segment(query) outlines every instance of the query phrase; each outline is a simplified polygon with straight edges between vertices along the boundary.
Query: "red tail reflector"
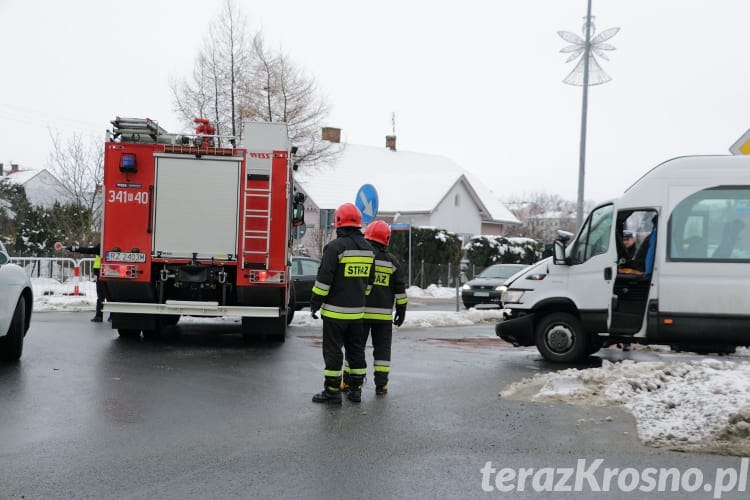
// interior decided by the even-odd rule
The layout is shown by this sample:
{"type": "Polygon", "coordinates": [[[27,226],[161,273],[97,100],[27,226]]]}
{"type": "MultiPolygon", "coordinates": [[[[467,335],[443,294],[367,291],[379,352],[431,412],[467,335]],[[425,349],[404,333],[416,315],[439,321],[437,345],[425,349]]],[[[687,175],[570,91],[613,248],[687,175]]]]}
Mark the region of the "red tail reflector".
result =
{"type": "Polygon", "coordinates": [[[261,270],[252,270],[250,273],[250,283],[265,283],[269,284],[286,283],[286,275],[285,271],[261,270]]]}
{"type": "Polygon", "coordinates": [[[132,265],[114,264],[105,264],[101,266],[100,272],[103,277],[114,278],[136,278],[136,266],[132,265]]]}

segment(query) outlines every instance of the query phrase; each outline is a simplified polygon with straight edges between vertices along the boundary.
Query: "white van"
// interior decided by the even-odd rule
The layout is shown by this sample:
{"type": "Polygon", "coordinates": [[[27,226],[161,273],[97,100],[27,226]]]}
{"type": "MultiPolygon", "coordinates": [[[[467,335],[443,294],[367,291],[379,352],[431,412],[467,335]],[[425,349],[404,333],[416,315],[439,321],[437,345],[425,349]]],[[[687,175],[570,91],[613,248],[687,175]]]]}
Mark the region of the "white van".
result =
{"type": "Polygon", "coordinates": [[[508,280],[502,298],[503,306],[509,311],[495,329],[498,336],[517,346],[536,345],[543,357],[554,362],[573,362],[589,355],[602,347],[618,343],[660,344],[722,350],[750,344],[750,172],[750,156],[697,156],[672,159],[657,166],[634,183],[620,198],[597,206],[588,216],[576,236],[565,249],[562,242],[555,242],[555,256],[540,261],[508,280]],[[638,245],[635,257],[627,259],[621,234],[626,230],[635,233],[638,245]]]}

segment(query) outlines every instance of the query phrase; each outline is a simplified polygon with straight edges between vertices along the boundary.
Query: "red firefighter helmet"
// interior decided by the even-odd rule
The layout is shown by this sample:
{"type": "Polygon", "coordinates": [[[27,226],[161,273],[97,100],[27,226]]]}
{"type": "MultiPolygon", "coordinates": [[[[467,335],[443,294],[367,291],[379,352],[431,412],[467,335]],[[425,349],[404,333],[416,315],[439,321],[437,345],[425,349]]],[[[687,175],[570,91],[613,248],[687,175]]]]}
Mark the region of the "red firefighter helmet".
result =
{"type": "Polygon", "coordinates": [[[390,225],[381,220],[377,220],[367,225],[363,236],[367,239],[374,241],[386,246],[389,244],[391,233],[390,225]]]}
{"type": "Polygon", "coordinates": [[[344,203],[335,210],[334,217],[334,228],[347,227],[361,227],[362,223],[362,216],[358,208],[353,203],[344,203]]]}

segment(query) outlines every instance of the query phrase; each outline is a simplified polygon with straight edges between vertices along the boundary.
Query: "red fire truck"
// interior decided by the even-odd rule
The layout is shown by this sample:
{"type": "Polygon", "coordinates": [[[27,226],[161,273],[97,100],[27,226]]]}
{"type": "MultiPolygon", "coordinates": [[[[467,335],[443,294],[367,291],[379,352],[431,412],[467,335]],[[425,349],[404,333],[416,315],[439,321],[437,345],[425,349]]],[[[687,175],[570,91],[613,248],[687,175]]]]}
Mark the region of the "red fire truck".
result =
{"type": "Polygon", "coordinates": [[[291,228],[302,224],[304,195],[293,192],[293,164],[286,123],[244,122],[240,139],[212,135],[214,130],[205,119],[196,119],[196,134],[168,134],[152,119],[117,117],[105,145],[103,191],[104,201],[101,249],[102,261],[100,273],[106,296],[104,311],[111,313],[112,325],[122,337],[157,336],[166,327],[176,324],[182,315],[219,317],[226,316],[241,317],[243,335],[262,334],[283,341],[294,311],[293,295],[290,291],[291,228]]]}

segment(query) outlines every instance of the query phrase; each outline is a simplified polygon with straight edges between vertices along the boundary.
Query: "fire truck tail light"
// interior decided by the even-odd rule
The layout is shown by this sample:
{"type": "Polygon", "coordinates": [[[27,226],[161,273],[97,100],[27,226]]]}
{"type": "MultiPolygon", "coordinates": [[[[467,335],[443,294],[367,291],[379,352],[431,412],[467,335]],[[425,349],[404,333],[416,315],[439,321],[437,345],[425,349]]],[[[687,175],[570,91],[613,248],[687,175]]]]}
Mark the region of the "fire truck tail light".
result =
{"type": "Polygon", "coordinates": [[[286,275],[285,271],[259,270],[253,270],[250,274],[250,283],[286,283],[286,275]]]}
{"type": "Polygon", "coordinates": [[[136,278],[136,266],[132,265],[112,264],[107,264],[102,266],[100,272],[103,274],[101,275],[107,277],[122,278],[136,278]]]}

